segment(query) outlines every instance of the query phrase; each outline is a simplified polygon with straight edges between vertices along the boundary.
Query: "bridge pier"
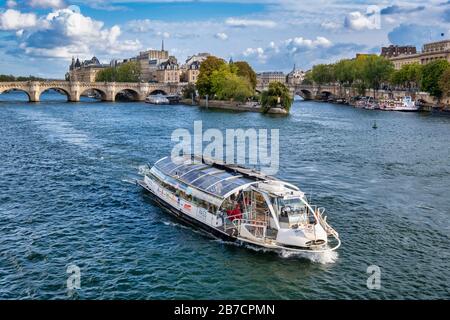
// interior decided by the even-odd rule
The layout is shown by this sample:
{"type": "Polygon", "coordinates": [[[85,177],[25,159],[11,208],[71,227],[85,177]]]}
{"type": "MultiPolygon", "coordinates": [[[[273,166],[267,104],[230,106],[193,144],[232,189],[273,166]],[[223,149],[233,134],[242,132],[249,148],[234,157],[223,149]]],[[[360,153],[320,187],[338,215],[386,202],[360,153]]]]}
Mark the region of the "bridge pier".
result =
{"type": "Polygon", "coordinates": [[[40,92],[38,91],[31,91],[28,93],[29,97],[29,102],[39,102],[40,100],[40,92]]]}
{"type": "Polygon", "coordinates": [[[35,81],[33,81],[29,83],[29,88],[28,93],[30,102],[39,102],[40,98],[41,91],[40,90],[40,86],[39,82],[35,81]]]}
{"type": "Polygon", "coordinates": [[[79,102],[81,93],[80,90],[80,86],[79,82],[71,82],[69,86],[68,99],[69,102],[79,102]]]}

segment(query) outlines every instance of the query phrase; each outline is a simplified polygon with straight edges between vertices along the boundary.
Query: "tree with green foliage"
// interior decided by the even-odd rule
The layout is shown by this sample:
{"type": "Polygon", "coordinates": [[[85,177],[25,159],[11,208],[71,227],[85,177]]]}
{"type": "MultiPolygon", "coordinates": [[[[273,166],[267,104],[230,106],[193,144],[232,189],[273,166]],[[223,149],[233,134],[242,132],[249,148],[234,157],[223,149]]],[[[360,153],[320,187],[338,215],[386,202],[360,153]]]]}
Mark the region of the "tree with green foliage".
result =
{"type": "Polygon", "coordinates": [[[237,68],[232,65],[225,64],[218,70],[213,71],[210,77],[211,89],[211,93],[213,93],[216,99],[221,100],[234,100],[243,102],[244,101],[253,95],[253,90],[249,81],[245,78],[237,74],[237,68]]]}
{"type": "Polygon", "coordinates": [[[196,85],[198,91],[200,96],[208,95],[212,96],[213,94],[211,86],[211,78],[210,80],[211,75],[214,71],[218,70],[227,63],[223,59],[213,56],[208,56],[201,64],[199,74],[197,78],[196,85]]]}
{"type": "Polygon", "coordinates": [[[196,93],[196,87],[194,83],[188,83],[182,90],[182,94],[183,98],[187,99],[191,99],[193,96],[195,99],[196,93]]]}
{"type": "Polygon", "coordinates": [[[352,86],[352,85],[356,78],[355,67],[355,60],[344,59],[337,62],[334,66],[334,73],[337,83],[338,81],[341,86],[352,86]]]}
{"type": "Polygon", "coordinates": [[[303,85],[313,85],[314,82],[312,78],[312,72],[313,71],[309,70],[305,73],[304,78],[302,82],[303,85]]]}
{"type": "Polygon", "coordinates": [[[197,79],[196,86],[200,96],[204,96],[208,95],[211,98],[222,100],[229,100],[244,101],[254,95],[254,91],[253,82],[256,86],[256,75],[249,65],[245,62],[227,63],[222,59],[212,56],[211,56],[201,63],[199,75],[197,79]]]}
{"type": "Polygon", "coordinates": [[[422,75],[421,86],[422,90],[427,92],[431,95],[439,99],[442,97],[443,92],[439,84],[441,77],[444,73],[450,66],[449,62],[446,60],[437,60],[429,63],[423,66],[422,75]]]}
{"type": "Polygon", "coordinates": [[[318,84],[320,85],[333,83],[335,80],[334,68],[333,65],[329,64],[320,64],[314,66],[311,71],[312,72],[311,76],[313,81],[318,84]]]}
{"type": "Polygon", "coordinates": [[[38,77],[32,76],[20,76],[16,77],[12,75],[0,75],[0,82],[4,82],[21,81],[41,81],[46,79],[38,77]]]}
{"type": "Polygon", "coordinates": [[[274,82],[270,82],[268,90],[263,91],[261,94],[261,101],[260,101],[263,113],[266,113],[272,108],[278,107],[279,105],[287,111],[289,111],[291,107],[293,100],[290,94],[288,87],[284,84],[280,82],[276,81],[274,82]]]}
{"type": "Polygon", "coordinates": [[[422,76],[422,66],[417,63],[412,64],[407,64],[402,66],[401,69],[395,71],[391,74],[390,81],[391,84],[400,86],[404,88],[410,89],[419,87],[422,76]]]}
{"type": "Polygon", "coordinates": [[[369,88],[376,90],[380,88],[382,84],[389,81],[394,70],[393,63],[384,57],[380,56],[372,55],[367,55],[363,61],[362,70],[362,78],[369,88]]]}
{"type": "Polygon", "coordinates": [[[2,75],[4,74],[0,75],[0,82],[8,82],[15,81],[15,77],[11,75],[2,75]]]}
{"type": "Polygon", "coordinates": [[[442,96],[450,97],[450,67],[447,67],[443,73],[442,74],[439,80],[439,87],[442,93],[442,96]]]}
{"type": "Polygon", "coordinates": [[[139,63],[135,61],[131,61],[120,64],[118,67],[109,67],[102,70],[97,73],[96,78],[96,82],[139,82],[140,80],[141,72],[139,63]]]}
{"type": "Polygon", "coordinates": [[[255,72],[252,68],[247,62],[243,61],[238,61],[233,63],[233,65],[237,67],[237,75],[242,77],[246,79],[250,83],[253,90],[255,90],[257,82],[257,77],[255,72]]]}

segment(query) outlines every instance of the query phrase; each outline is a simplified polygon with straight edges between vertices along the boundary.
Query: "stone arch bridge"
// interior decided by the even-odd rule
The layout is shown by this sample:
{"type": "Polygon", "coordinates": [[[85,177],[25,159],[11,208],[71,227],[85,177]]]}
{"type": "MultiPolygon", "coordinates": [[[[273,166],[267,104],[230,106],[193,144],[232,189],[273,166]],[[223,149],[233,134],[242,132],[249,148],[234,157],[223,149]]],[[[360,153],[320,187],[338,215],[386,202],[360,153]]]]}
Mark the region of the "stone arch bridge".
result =
{"type": "MultiPolygon", "coordinates": [[[[287,84],[292,96],[299,95],[305,100],[327,100],[328,98],[339,99],[349,99],[360,94],[356,88],[345,87],[337,85],[307,85],[299,84],[297,85],[287,84]]],[[[396,90],[392,91],[380,90],[376,91],[369,89],[365,89],[365,95],[374,97],[378,99],[379,98],[389,99],[396,98],[394,99],[402,98],[406,95],[412,95],[417,100],[425,103],[432,104],[437,103],[436,99],[425,92],[418,92],[412,93],[408,91],[396,90]]],[[[268,85],[265,87],[257,86],[256,91],[261,92],[268,89],[268,85]]]]}
{"type": "Polygon", "coordinates": [[[125,92],[130,93],[134,100],[139,101],[143,101],[149,95],[158,93],[169,94],[180,94],[182,89],[185,84],[180,83],[176,84],[154,83],[130,83],[108,82],[88,82],[54,81],[17,81],[15,82],[0,82],[0,94],[6,91],[13,90],[19,90],[25,92],[28,96],[30,102],[39,102],[41,94],[46,91],[53,89],[66,94],[68,101],[75,102],[80,101],[80,96],[88,92],[93,91],[99,93],[102,101],[115,101],[117,94],[121,92],[125,92]]]}
{"type": "MultiPolygon", "coordinates": [[[[304,85],[300,84],[296,85],[288,84],[287,85],[292,95],[300,95],[304,100],[309,100],[332,97],[341,96],[346,94],[343,89],[338,86],[328,85],[324,85],[320,86],[316,85],[304,85]]],[[[268,89],[268,85],[265,86],[259,85],[256,87],[256,91],[261,92],[268,89]]],[[[349,91],[347,94],[351,94],[349,91]]]]}

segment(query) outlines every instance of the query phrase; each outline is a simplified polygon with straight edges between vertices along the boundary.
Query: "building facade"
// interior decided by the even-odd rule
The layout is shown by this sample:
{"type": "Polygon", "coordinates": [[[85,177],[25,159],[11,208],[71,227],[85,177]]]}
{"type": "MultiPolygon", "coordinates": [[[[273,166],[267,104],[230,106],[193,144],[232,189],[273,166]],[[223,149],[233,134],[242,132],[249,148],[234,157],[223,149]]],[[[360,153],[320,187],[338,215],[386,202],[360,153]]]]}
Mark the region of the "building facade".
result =
{"type": "Polygon", "coordinates": [[[282,72],[263,72],[257,74],[257,86],[261,87],[265,87],[269,85],[269,83],[279,81],[277,82],[286,83],[286,75],[282,72]]]}
{"type": "Polygon", "coordinates": [[[299,69],[296,69],[295,64],[294,67],[292,71],[287,75],[287,83],[290,85],[300,85],[303,81],[305,77],[305,72],[299,69]]]}
{"type": "Polygon", "coordinates": [[[417,54],[417,50],[415,46],[407,46],[390,45],[390,46],[381,48],[381,56],[388,58],[395,57],[401,55],[417,54]]]}
{"type": "Polygon", "coordinates": [[[200,72],[200,67],[202,62],[207,59],[210,55],[209,53],[198,53],[198,54],[190,56],[180,68],[180,80],[183,82],[193,83],[195,84],[197,80],[198,76],[200,72]]]}
{"type": "Polygon", "coordinates": [[[180,81],[180,69],[178,64],[175,58],[171,56],[168,60],[159,64],[156,71],[156,76],[157,82],[168,83],[179,83],[180,81]]]}
{"type": "Polygon", "coordinates": [[[98,59],[94,56],[91,60],[84,60],[82,63],[77,57],[76,61],[73,57],[72,62],[69,68],[69,71],[66,77],[71,81],[90,82],[95,82],[97,73],[105,68],[109,67],[109,65],[101,64],[98,59]]]}
{"type": "Polygon", "coordinates": [[[404,65],[415,63],[424,65],[432,61],[444,59],[450,62],[450,40],[443,40],[445,41],[434,42],[425,44],[422,49],[422,52],[414,54],[405,54],[389,58],[394,64],[395,69],[400,69],[404,65]]]}
{"type": "Polygon", "coordinates": [[[210,56],[210,54],[208,53],[200,53],[193,55],[186,59],[185,64],[186,65],[188,66],[195,62],[199,62],[200,64],[210,56]]]}
{"type": "Polygon", "coordinates": [[[136,58],[140,66],[141,72],[141,80],[147,82],[153,82],[157,81],[157,71],[159,64],[163,63],[169,59],[169,54],[167,50],[164,50],[164,42],[162,42],[161,50],[149,50],[138,53],[140,54],[136,58]]]}
{"type": "Polygon", "coordinates": [[[195,84],[197,80],[198,76],[200,72],[200,65],[201,65],[200,61],[195,61],[188,65],[187,65],[185,70],[183,70],[181,74],[182,78],[181,78],[183,82],[186,82],[195,84]]]}

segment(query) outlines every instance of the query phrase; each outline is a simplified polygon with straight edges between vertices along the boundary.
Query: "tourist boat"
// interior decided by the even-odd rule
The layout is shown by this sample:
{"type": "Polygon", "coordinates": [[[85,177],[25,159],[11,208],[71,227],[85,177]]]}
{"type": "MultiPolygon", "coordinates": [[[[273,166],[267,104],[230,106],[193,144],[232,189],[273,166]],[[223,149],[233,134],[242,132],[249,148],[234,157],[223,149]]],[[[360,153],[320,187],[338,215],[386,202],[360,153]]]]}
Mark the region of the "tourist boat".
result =
{"type": "Polygon", "coordinates": [[[167,100],[167,97],[163,95],[157,94],[159,95],[148,95],[150,96],[146,97],[145,102],[148,103],[159,105],[162,104],[169,104],[170,102],[168,98],[167,100]]]}
{"type": "Polygon", "coordinates": [[[389,99],[381,100],[380,103],[380,108],[381,110],[390,111],[399,111],[412,112],[419,111],[420,106],[413,100],[411,96],[404,96],[403,99],[399,99],[395,100],[393,99],[389,99]]]}
{"type": "Polygon", "coordinates": [[[156,203],[181,220],[206,231],[212,236],[241,244],[259,247],[275,251],[302,252],[325,252],[335,250],[340,246],[339,234],[329,225],[323,214],[325,210],[309,204],[305,195],[300,189],[293,185],[257,171],[236,165],[189,155],[175,158],[167,157],[161,159],[144,171],[144,178],[136,182],[150,193],[156,203]]]}
{"type": "Polygon", "coordinates": [[[371,97],[364,97],[356,102],[355,107],[358,108],[368,109],[370,110],[379,109],[379,107],[378,102],[371,97]]]}

